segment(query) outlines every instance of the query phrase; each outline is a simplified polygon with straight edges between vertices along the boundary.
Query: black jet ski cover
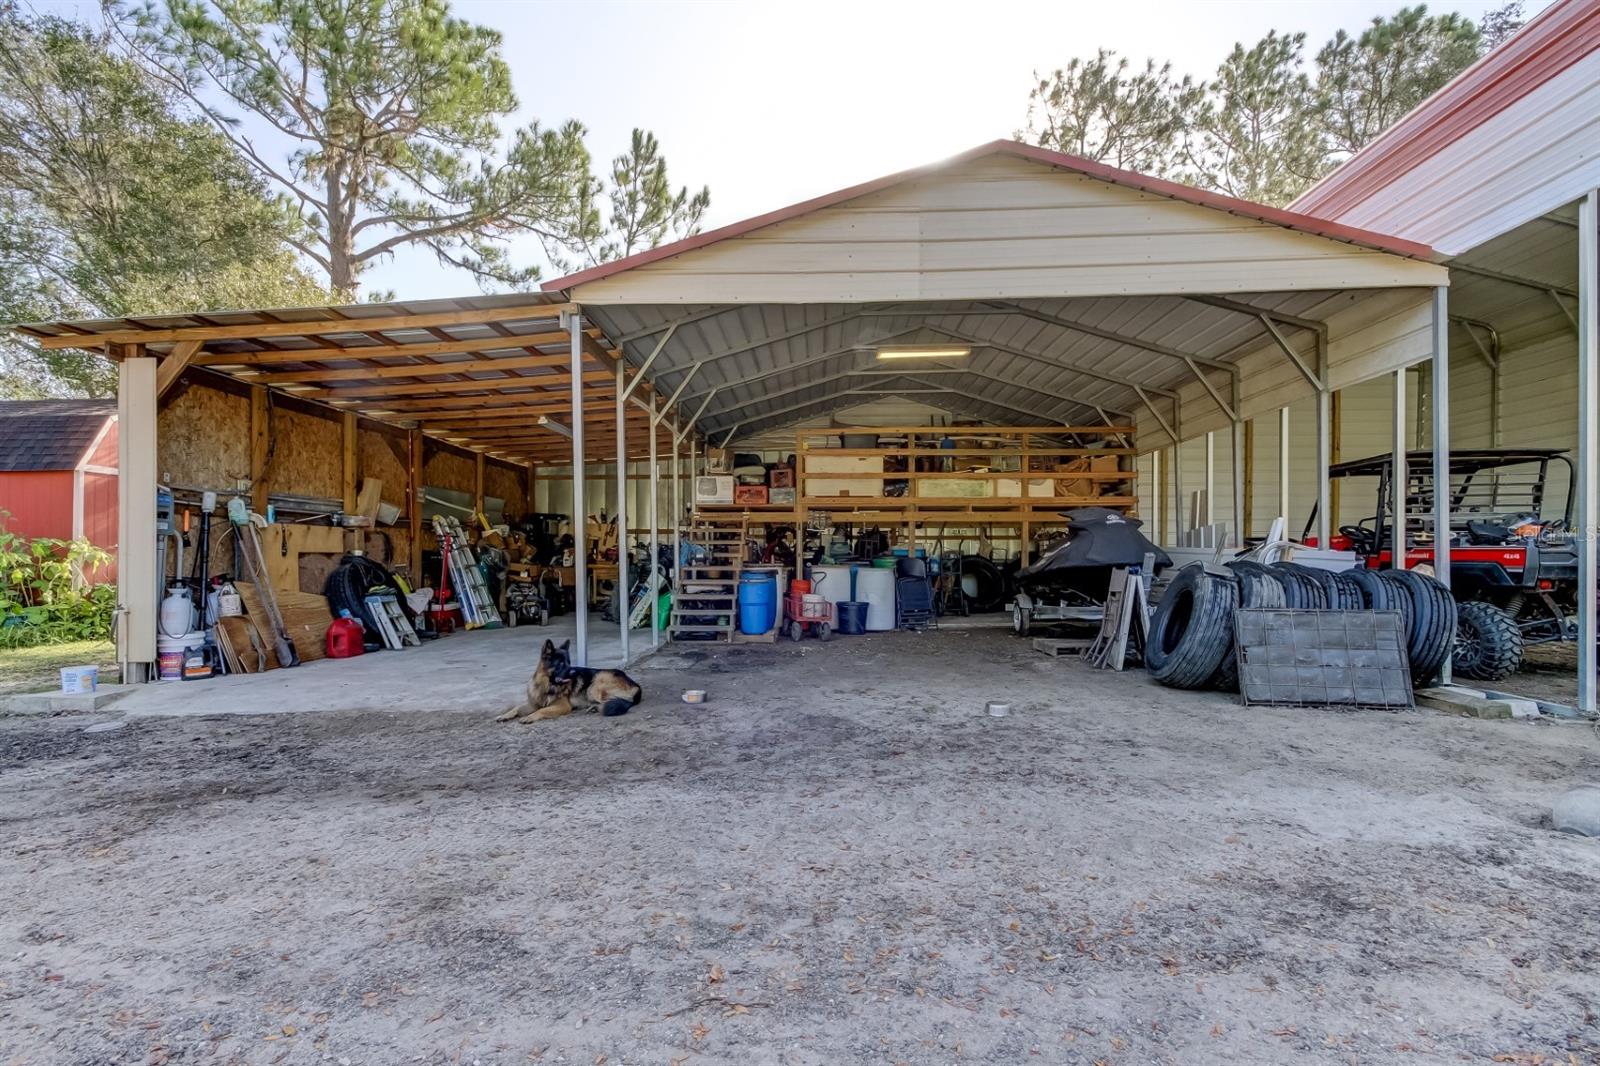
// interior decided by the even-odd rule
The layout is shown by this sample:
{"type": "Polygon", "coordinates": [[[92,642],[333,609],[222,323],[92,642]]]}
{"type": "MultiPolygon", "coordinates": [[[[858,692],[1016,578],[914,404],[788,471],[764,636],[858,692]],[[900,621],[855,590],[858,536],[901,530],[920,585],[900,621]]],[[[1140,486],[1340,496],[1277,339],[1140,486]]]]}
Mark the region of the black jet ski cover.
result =
{"type": "Polygon", "coordinates": [[[1091,507],[1067,512],[1069,539],[1017,574],[1019,580],[1044,577],[1055,571],[1086,568],[1142,565],[1146,553],[1154,553],[1156,573],[1172,565],[1170,557],[1140,532],[1142,521],[1105,508],[1091,507]]]}

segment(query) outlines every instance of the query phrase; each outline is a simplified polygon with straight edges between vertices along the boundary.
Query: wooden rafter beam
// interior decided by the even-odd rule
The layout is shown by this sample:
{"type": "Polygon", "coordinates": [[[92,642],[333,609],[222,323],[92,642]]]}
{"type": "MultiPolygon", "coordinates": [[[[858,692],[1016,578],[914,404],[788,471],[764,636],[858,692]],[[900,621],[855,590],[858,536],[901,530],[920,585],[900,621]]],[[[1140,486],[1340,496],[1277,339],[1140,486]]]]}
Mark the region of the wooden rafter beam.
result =
{"type": "Polygon", "coordinates": [[[437,341],[408,344],[379,343],[370,345],[348,346],[329,345],[296,349],[275,348],[249,352],[204,352],[195,360],[199,366],[263,366],[298,362],[399,357],[422,357],[441,354],[510,351],[565,342],[568,335],[559,331],[464,339],[448,338],[437,341]]]}
{"type": "Polygon", "coordinates": [[[566,366],[566,356],[540,355],[487,360],[461,360],[444,363],[420,363],[401,365],[370,365],[358,368],[302,371],[241,375],[235,375],[253,384],[307,384],[334,381],[358,381],[374,379],[445,377],[471,372],[490,370],[504,371],[547,368],[566,366]]]}
{"type": "Polygon", "coordinates": [[[388,401],[364,400],[357,404],[337,406],[364,411],[407,412],[409,417],[418,418],[430,414],[472,413],[501,409],[510,410],[526,404],[538,405],[559,403],[570,407],[570,392],[564,389],[526,391],[515,393],[498,393],[488,396],[468,396],[421,398],[388,401]]]}
{"type": "Polygon", "coordinates": [[[157,371],[156,390],[158,400],[166,394],[192,362],[200,348],[200,341],[184,341],[174,345],[170,353],[159,362],[157,371]]]}
{"type": "Polygon", "coordinates": [[[574,309],[572,304],[533,304],[489,309],[471,309],[423,314],[405,314],[364,318],[343,318],[296,322],[279,320],[252,324],[118,330],[101,333],[40,336],[36,340],[43,349],[83,347],[98,348],[107,343],[129,343],[156,344],[189,340],[251,339],[268,337],[305,336],[394,330],[498,322],[555,319],[562,313],[574,309]]]}
{"type": "MultiPolygon", "coordinates": [[[[494,394],[494,390],[502,388],[535,388],[545,386],[571,386],[571,375],[563,372],[528,377],[512,376],[494,379],[479,379],[396,385],[386,384],[351,386],[332,389],[320,388],[294,390],[296,395],[314,399],[356,399],[376,397],[428,396],[438,394],[478,391],[494,394]]],[[[585,371],[583,378],[587,386],[591,381],[604,393],[606,384],[614,380],[614,376],[606,371],[585,371]]]]}

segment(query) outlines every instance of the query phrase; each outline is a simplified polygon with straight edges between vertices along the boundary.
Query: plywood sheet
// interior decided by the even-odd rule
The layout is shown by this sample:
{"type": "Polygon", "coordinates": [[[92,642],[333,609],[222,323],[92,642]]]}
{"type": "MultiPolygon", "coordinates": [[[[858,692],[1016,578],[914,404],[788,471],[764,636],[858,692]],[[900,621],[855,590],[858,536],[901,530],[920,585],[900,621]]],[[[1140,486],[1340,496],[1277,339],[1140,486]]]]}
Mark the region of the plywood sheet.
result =
{"type": "MultiPolygon", "coordinates": [[[[332,619],[326,598],[319,595],[295,592],[279,592],[276,598],[288,634],[302,662],[324,659],[326,635],[332,619]]],[[[272,631],[268,615],[255,585],[247,582],[236,582],[235,586],[239,592],[248,617],[255,623],[270,648],[272,631]]]]}

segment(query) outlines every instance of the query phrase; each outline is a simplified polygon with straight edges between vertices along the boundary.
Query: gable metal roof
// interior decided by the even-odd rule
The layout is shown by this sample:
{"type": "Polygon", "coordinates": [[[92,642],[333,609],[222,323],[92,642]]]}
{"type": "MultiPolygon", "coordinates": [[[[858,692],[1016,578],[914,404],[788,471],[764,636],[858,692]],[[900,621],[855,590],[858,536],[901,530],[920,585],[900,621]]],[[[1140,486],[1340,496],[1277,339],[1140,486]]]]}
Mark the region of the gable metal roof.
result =
{"type": "Polygon", "coordinates": [[[903,171],[839,190],[544,283],[545,292],[560,292],[706,247],[878,191],[927,176],[959,164],[989,156],[1011,156],[1114,184],[1306,233],[1410,258],[1429,259],[1433,253],[1427,245],[1330,221],[1299,212],[1259,204],[1106,165],[1099,162],[1010,140],[996,140],[935,164],[903,171]]]}

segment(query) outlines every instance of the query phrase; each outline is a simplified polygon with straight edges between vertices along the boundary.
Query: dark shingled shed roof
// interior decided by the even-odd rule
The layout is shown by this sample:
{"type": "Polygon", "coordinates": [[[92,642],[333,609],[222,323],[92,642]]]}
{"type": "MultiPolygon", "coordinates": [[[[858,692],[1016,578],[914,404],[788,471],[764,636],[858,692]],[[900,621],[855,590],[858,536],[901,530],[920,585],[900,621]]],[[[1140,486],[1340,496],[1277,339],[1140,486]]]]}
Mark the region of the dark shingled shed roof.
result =
{"type": "Polygon", "coordinates": [[[107,418],[117,413],[114,400],[65,399],[29,401],[0,401],[0,472],[69,470],[74,468],[98,435],[107,418]]]}

